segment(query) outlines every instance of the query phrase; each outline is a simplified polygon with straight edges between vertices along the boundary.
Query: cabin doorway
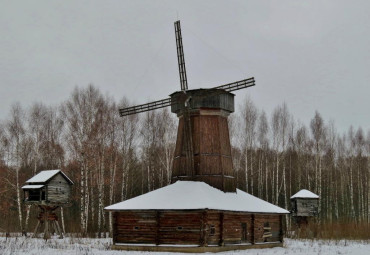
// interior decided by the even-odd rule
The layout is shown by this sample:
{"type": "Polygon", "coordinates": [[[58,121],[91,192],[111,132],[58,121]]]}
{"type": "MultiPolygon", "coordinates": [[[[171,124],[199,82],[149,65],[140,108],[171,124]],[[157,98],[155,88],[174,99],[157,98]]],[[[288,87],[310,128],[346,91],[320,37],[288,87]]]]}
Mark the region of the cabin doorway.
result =
{"type": "Polygon", "coordinates": [[[243,243],[247,242],[247,223],[241,223],[241,242],[243,243]]]}

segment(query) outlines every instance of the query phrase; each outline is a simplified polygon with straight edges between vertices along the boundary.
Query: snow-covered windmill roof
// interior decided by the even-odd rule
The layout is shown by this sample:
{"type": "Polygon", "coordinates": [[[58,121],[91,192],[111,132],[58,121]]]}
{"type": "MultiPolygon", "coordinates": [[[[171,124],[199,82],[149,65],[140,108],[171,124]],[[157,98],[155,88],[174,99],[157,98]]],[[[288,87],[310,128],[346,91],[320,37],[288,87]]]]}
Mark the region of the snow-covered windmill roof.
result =
{"type": "Polygon", "coordinates": [[[51,179],[53,177],[57,174],[60,173],[72,184],[74,184],[62,171],[58,169],[59,170],[47,170],[39,172],[39,173],[28,180],[27,179],[26,183],[44,183],[51,179]]]}
{"type": "Polygon", "coordinates": [[[265,201],[238,189],[236,193],[225,193],[203,182],[183,181],[178,181],[175,183],[137,197],[109,206],[104,209],[109,210],[179,210],[202,209],[209,209],[231,211],[251,212],[284,214],[288,214],[288,211],[265,201]]]}
{"type": "Polygon", "coordinates": [[[291,195],[291,199],[296,198],[319,198],[319,196],[312,192],[308,190],[304,189],[301,190],[292,196],[291,195]]]}

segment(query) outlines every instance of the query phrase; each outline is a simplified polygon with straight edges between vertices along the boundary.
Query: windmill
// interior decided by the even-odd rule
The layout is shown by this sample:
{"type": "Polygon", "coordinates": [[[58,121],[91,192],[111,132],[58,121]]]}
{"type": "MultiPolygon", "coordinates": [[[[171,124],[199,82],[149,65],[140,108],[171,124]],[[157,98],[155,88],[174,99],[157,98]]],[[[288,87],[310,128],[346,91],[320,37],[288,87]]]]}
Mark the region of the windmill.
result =
{"type": "Polygon", "coordinates": [[[255,85],[254,77],[223,85],[208,89],[197,89],[189,90],[188,88],[180,21],[174,22],[177,50],[177,56],[181,90],[173,93],[168,98],[144,104],[121,109],[119,110],[120,116],[125,116],[158,109],[171,106],[171,111],[179,116],[179,121],[175,153],[175,157],[173,163],[172,182],[179,180],[203,181],[225,192],[235,192],[235,179],[232,165],[231,154],[231,150],[227,120],[228,115],[234,111],[234,96],[231,92],[238,90],[247,88],[255,85]]]}

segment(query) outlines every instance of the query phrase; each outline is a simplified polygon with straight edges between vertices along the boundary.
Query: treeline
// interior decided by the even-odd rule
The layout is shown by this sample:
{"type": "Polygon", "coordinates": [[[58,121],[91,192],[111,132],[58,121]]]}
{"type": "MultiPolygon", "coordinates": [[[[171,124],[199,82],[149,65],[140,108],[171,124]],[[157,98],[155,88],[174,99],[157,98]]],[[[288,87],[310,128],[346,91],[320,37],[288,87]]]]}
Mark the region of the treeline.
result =
{"type": "MultiPolygon", "coordinates": [[[[124,98],[118,103],[112,98],[104,95],[92,85],[85,88],[76,88],[67,100],[58,107],[49,107],[37,102],[28,109],[24,109],[18,104],[13,105],[9,117],[0,123],[0,216],[7,221],[0,220],[0,231],[29,231],[33,229],[37,208],[22,205],[23,194],[21,188],[25,181],[41,170],[52,169],[61,169],[74,181],[72,203],[70,207],[62,210],[65,230],[83,234],[111,232],[112,215],[102,210],[106,206],[142,194],[169,184],[177,130],[177,118],[167,109],[153,111],[121,118],[118,114],[118,108],[132,105],[130,101],[124,98]]],[[[370,131],[366,135],[361,128],[355,129],[351,127],[345,134],[339,134],[336,130],[333,122],[325,122],[317,111],[308,126],[296,121],[284,103],[276,108],[270,116],[258,109],[251,100],[246,98],[243,106],[230,116],[230,132],[233,149],[233,159],[238,188],[285,208],[289,208],[289,197],[304,187],[320,195],[320,222],[370,223],[370,167],[369,163],[370,145],[370,131]]]]}

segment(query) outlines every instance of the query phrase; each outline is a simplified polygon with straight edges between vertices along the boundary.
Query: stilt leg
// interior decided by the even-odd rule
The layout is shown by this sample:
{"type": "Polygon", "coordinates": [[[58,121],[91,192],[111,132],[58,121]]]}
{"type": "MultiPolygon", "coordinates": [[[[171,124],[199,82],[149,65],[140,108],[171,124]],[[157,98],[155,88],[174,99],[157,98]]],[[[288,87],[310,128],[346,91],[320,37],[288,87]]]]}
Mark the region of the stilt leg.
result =
{"type": "Polygon", "coordinates": [[[59,225],[58,221],[55,222],[55,223],[59,232],[59,236],[60,234],[59,238],[62,239],[63,239],[63,234],[64,234],[59,225]]]}
{"type": "Polygon", "coordinates": [[[55,228],[55,233],[60,236],[60,233],[58,227],[57,229],[56,221],[54,221],[53,224],[54,230],[55,228]]]}
{"type": "Polygon", "coordinates": [[[46,209],[45,214],[45,221],[44,219],[45,224],[44,239],[50,239],[49,224],[48,216],[48,212],[46,209]]]}
{"type": "Polygon", "coordinates": [[[38,221],[33,233],[32,238],[35,238],[37,234],[39,226],[40,226],[40,221],[38,221]]]}

